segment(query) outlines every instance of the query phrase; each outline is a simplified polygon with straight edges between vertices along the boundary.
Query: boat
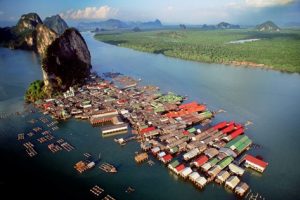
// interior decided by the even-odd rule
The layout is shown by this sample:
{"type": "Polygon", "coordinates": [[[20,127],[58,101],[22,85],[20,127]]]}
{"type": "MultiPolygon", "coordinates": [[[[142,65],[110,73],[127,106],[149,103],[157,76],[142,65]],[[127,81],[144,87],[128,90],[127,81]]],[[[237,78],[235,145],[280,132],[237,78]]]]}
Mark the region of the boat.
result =
{"type": "Polygon", "coordinates": [[[130,193],[135,191],[135,189],[133,187],[129,186],[125,191],[126,193],[130,193]]]}
{"type": "Polygon", "coordinates": [[[116,167],[108,163],[104,163],[102,164],[101,164],[99,168],[104,171],[108,173],[116,173],[117,171],[116,167]]]}
{"type": "Polygon", "coordinates": [[[101,154],[99,152],[99,156],[97,160],[92,161],[88,160],[88,159],[84,161],[80,161],[75,164],[74,167],[78,172],[82,173],[87,170],[94,168],[98,162],[99,162],[101,158],[101,154]]]}
{"type": "Polygon", "coordinates": [[[120,138],[116,139],[115,137],[114,141],[119,144],[122,145],[126,145],[126,140],[125,142],[124,138],[120,138]]]}

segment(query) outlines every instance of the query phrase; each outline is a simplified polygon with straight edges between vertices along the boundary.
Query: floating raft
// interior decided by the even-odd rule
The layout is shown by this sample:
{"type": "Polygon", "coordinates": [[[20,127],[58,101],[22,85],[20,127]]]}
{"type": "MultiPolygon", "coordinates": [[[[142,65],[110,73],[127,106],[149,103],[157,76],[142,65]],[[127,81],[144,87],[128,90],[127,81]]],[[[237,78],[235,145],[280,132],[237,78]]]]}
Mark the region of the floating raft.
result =
{"type": "Polygon", "coordinates": [[[52,143],[48,145],[49,150],[53,153],[55,153],[62,150],[62,148],[58,145],[52,143]]]}
{"type": "Polygon", "coordinates": [[[61,144],[61,147],[65,149],[65,150],[69,152],[73,150],[75,148],[73,146],[66,142],[65,142],[61,144]]]}
{"type": "Polygon", "coordinates": [[[34,145],[30,142],[26,142],[28,143],[24,143],[23,145],[26,149],[26,153],[31,157],[33,157],[37,155],[37,153],[34,148],[34,145]]]}
{"type": "Polygon", "coordinates": [[[146,153],[139,153],[141,154],[137,154],[135,157],[135,161],[138,163],[140,163],[148,159],[148,154],[146,153]]]}
{"type": "Polygon", "coordinates": [[[113,196],[107,195],[101,200],[115,200],[115,198],[111,197],[113,196]]]}
{"type": "Polygon", "coordinates": [[[24,140],[24,133],[20,133],[22,134],[18,134],[18,140],[24,140]]]}
{"type": "Polygon", "coordinates": [[[96,185],[90,189],[90,193],[91,191],[94,195],[98,196],[104,192],[104,189],[101,188],[97,185],[96,185]]]}

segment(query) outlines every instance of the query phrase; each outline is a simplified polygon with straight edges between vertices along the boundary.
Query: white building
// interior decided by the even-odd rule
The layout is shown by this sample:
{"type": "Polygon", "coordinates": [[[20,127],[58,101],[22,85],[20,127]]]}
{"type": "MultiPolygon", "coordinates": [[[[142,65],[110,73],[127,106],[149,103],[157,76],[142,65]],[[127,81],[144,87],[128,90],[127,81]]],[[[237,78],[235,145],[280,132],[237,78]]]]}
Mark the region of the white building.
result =
{"type": "Polygon", "coordinates": [[[75,95],[73,87],[70,87],[68,91],[67,89],[67,91],[63,93],[64,97],[64,98],[73,97],[75,95]]]}

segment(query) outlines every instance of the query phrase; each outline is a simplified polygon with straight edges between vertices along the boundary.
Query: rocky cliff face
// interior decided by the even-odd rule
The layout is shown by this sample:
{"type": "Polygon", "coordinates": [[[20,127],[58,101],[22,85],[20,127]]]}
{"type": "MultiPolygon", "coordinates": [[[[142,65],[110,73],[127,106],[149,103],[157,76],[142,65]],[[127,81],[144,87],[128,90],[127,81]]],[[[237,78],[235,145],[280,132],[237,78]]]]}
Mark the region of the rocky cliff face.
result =
{"type": "Polygon", "coordinates": [[[16,26],[12,27],[8,27],[0,29],[0,34],[1,36],[0,41],[1,45],[14,49],[19,49],[32,50],[37,52],[40,53],[41,47],[40,47],[42,43],[46,41],[44,37],[49,37],[50,41],[52,39],[53,35],[52,31],[48,28],[46,26],[42,25],[42,22],[39,16],[35,13],[28,13],[30,14],[26,14],[22,15],[18,22],[16,26]]]}
{"type": "Polygon", "coordinates": [[[280,28],[275,24],[271,21],[267,21],[261,24],[256,26],[256,29],[259,31],[274,32],[276,32],[280,31],[280,28]]]}
{"type": "Polygon", "coordinates": [[[66,30],[63,34],[51,43],[47,49],[46,55],[44,57],[42,61],[42,66],[44,74],[44,80],[47,92],[47,93],[51,93],[54,91],[63,91],[67,89],[71,86],[75,84],[79,84],[83,83],[86,77],[90,74],[91,64],[91,58],[90,53],[86,44],[80,33],[74,28],[71,28],[66,30]]]}
{"type": "Polygon", "coordinates": [[[35,29],[37,25],[42,23],[42,21],[39,16],[35,13],[30,13],[22,15],[17,24],[15,28],[15,30],[17,33],[21,33],[25,31],[31,31],[35,30],[35,29]]]}
{"type": "Polygon", "coordinates": [[[57,34],[61,35],[68,27],[67,23],[58,15],[56,15],[49,17],[45,18],[44,22],[44,26],[45,25],[49,28],[56,32],[57,34]]]}
{"type": "Polygon", "coordinates": [[[42,56],[40,57],[44,57],[46,53],[46,51],[48,47],[58,36],[58,34],[50,29],[44,25],[42,24],[38,24],[36,28],[36,46],[37,52],[42,56]]]}
{"type": "Polygon", "coordinates": [[[50,96],[54,93],[68,89],[70,86],[83,83],[86,77],[90,74],[91,62],[90,52],[83,38],[77,30],[72,28],[65,30],[67,26],[63,20],[58,15],[45,20],[47,25],[43,24],[38,15],[34,13],[30,13],[22,16],[16,26],[11,28],[0,28],[0,44],[7,47],[13,48],[17,48],[36,51],[41,56],[42,60],[42,68],[44,80],[43,91],[43,96],[50,96]],[[63,34],[59,36],[55,31],[63,34]]]}

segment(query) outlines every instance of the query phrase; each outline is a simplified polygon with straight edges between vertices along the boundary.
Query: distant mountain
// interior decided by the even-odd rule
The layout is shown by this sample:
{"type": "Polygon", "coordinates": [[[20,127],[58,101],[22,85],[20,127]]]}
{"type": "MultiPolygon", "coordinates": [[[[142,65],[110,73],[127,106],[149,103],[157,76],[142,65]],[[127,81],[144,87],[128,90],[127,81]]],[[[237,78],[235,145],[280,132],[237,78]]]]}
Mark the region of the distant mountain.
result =
{"type": "Polygon", "coordinates": [[[155,21],[143,22],[127,22],[116,19],[109,19],[105,21],[95,22],[83,22],[79,23],[78,28],[81,30],[94,30],[98,28],[99,30],[102,29],[108,30],[123,29],[133,29],[136,27],[144,29],[149,29],[158,28],[162,27],[160,20],[156,19],[155,21]]]}
{"type": "Polygon", "coordinates": [[[201,28],[205,30],[213,30],[218,28],[214,25],[210,25],[204,24],[204,26],[203,24],[201,28]]]}
{"type": "Polygon", "coordinates": [[[179,24],[180,29],[186,29],[186,25],[184,24],[179,24]]]}
{"type": "Polygon", "coordinates": [[[256,29],[259,31],[274,32],[276,32],[280,31],[280,28],[275,24],[271,21],[267,21],[261,24],[256,26],[256,29]]]}
{"type": "Polygon", "coordinates": [[[241,27],[238,25],[233,25],[229,23],[225,22],[222,22],[216,25],[217,29],[238,29],[241,27]]]}
{"type": "Polygon", "coordinates": [[[126,23],[121,21],[122,20],[114,19],[110,19],[99,23],[99,25],[101,28],[112,29],[126,28],[127,26],[127,24],[126,23]]]}
{"type": "Polygon", "coordinates": [[[44,21],[44,25],[45,25],[49,28],[53,30],[60,35],[65,31],[68,27],[67,23],[58,15],[54,15],[50,17],[46,17],[44,21]]]}
{"type": "MultiPolygon", "coordinates": [[[[152,22],[153,21],[141,23],[139,26],[142,28],[158,28],[162,27],[161,21],[157,19],[156,20],[152,22]]],[[[138,26],[138,23],[137,24],[138,26]]]]}
{"type": "Polygon", "coordinates": [[[20,33],[26,30],[27,31],[34,30],[38,24],[42,24],[43,23],[39,16],[35,13],[29,13],[27,14],[23,14],[19,20],[16,26],[15,27],[15,32],[20,33]]]}
{"type": "Polygon", "coordinates": [[[0,29],[0,44],[5,47],[8,47],[14,49],[21,49],[32,50],[37,52],[43,55],[45,45],[52,42],[56,37],[56,33],[47,27],[43,25],[43,23],[39,16],[35,13],[29,13],[21,16],[21,17],[17,23],[16,26],[3,28],[0,29]]]}
{"type": "Polygon", "coordinates": [[[132,30],[132,31],[137,32],[141,32],[141,29],[138,27],[134,27],[132,30]]]}
{"type": "Polygon", "coordinates": [[[234,25],[226,22],[222,22],[216,25],[209,25],[205,24],[201,26],[203,27],[200,27],[205,30],[209,30],[224,29],[240,29],[240,25],[234,25]]]}

